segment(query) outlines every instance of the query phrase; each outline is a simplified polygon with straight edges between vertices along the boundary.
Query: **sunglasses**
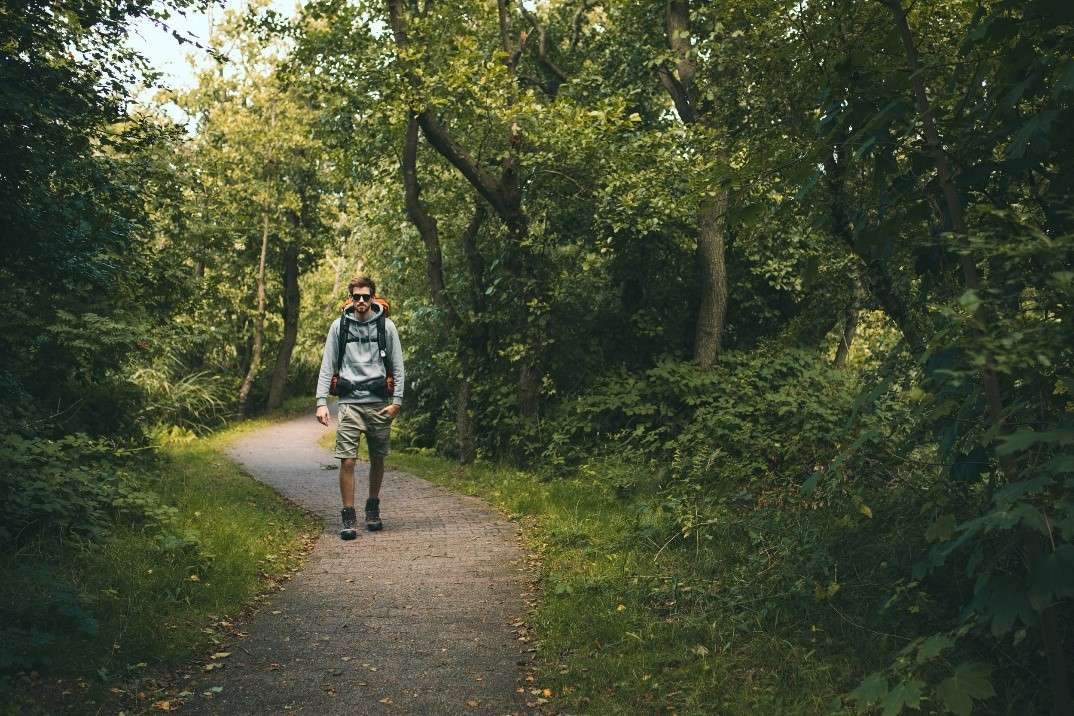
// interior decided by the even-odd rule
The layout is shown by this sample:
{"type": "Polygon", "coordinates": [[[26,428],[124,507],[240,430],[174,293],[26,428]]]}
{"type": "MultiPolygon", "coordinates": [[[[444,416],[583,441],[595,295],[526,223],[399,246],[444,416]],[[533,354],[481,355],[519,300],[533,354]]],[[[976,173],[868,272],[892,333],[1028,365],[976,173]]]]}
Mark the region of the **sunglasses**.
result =
{"type": "Polygon", "coordinates": [[[372,300],[372,295],[367,293],[356,293],[351,295],[351,297],[354,302],[364,302],[368,303],[372,300]]]}

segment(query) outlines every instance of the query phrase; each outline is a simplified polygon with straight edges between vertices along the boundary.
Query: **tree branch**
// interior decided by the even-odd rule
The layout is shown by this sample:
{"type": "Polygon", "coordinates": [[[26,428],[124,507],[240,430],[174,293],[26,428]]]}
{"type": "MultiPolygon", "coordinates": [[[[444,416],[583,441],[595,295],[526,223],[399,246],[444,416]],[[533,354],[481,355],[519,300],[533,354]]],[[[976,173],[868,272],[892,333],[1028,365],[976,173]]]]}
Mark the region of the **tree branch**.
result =
{"type": "Polygon", "coordinates": [[[582,26],[585,19],[585,13],[593,7],[591,0],[582,0],[578,8],[575,13],[572,24],[572,32],[570,46],[572,52],[576,49],[580,38],[582,26]]]}
{"type": "Polygon", "coordinates": [[[499,180],[472,158],[465,148],[458,144],[437,119],[426,110],[417,116],[424,135],[431,145],[461,173],[502,218],[513,214],[515,209],[505,197],[499,180]]]}
{"type": "Polygon", "coordinates": [[[426,248],[426,262],[427,276],[431,295],[436,305],[444,311],[452,328],[457,328],[461,323],[460,318],[453,304],[447,296],[443,270],[443,262],[437,223],[435,219],[428,211],[420,197],[420,186],[417,176],[417,151],[419,135],[417,115],[411,113],[407,124],[401,164],[401,171],[403,176],[405,205],[408,217],[416,228],[426,248]]]}
{"type": "Polygon", "coordinates": [[[548,56],[547,49],[546,30],[535,15],[523,6],[519,6],[523,15],[531,25],[537,34],[538,42],[536,48],[537,60],[558,80],[549,87],[549,94],[554,96],[558,90],[558,86],[569,79],[568,75],[548,56]]]}
{"type": "Polygon", "coordinates": [[[686,90],[676,77],[666,68],[660,66],[657,70],[657,74],[663,85],[672,99],[677,112],[683,124],[691,125],[695,123],[697,118],[694,108],[689,98],[686,90]]]}
{"type": "Polygon", "coordinates": [[[688,96],[692,91],[693,82],[697,67],[693,54],[691,34],[689,0],[668,0],[667,7],[667,31],[669,44],[672,51],[678,55],[678,64],[676,68],[678,79],[688,96]]]}
{"type": "MultiPolygon", "coordinates": [[[[467,150],[455,140],[446,129],[427,109],[417,114],[417,121],[430,145],[460,172],[481,196],[485,198],[500,217],[509,222],[517,222],[519,212],[516,197],[510,196],[503,183],[477,162],[467,150]]],[[[390,23],[396,43],[402,50],[408,47],[407,28],[402,0],[386,0],[390,23]]],[[[406,74],[413,87],[421,87],[421,80],[408,67],[406,74]]],[[[506,11],[506,0],[498,0],[498,4],[506,11]]]]}
{"type": "Polygon", "coordinates": [[[674,74],[667,67],[658,67],[657,73],[663,85],[671,97],[682,122],[688,125],[693,124],[698,120],[693,95],[693,81],[696,74],[696,62],[693,56],[693,50],[691,37],[688,0],[667,0],[666,29],[669,46],[678,59],[674,74]]]}
{"type": "Polygon", "coordinates": [[[528,35],[525,31],[519,33],[518,43],[514,43],[511,38],[510,19],[508,9],[508,0],[497,0],[498,19],[501,44],[504,51],[508,55],[505,64],[513,73],[526,47],[528,35]]]}

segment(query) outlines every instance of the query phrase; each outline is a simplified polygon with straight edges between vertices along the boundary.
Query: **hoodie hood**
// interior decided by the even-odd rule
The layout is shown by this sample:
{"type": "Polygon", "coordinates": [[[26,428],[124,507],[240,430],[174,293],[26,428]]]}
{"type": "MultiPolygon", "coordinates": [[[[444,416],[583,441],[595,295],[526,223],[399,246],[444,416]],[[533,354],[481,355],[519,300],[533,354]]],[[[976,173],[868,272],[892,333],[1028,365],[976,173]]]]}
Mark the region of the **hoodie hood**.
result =
{"type": "Polygon", "coordinates": [[[374,322],[383,312],[383,307],[376,302],[372,302],[366,319],[359,319],[353,303],[344,309],[344,315],[348,318],[360,324],[366,324],[374,322]]]}

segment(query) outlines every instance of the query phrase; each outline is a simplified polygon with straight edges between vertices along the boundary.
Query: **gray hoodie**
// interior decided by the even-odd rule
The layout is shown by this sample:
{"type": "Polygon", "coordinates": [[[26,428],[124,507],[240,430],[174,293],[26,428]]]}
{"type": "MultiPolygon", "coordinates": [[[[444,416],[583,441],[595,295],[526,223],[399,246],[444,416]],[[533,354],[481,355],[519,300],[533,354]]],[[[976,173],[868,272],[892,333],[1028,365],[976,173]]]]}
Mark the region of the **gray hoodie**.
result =
{"type": "MultiPolygon", "coordinates": [[[[347,325],[348,340],[343,359],[343,365],[339,372],[342,377],[350,381],[359,382],[385,376],[386,367],[379,354],[376,320],[383,309],[379,304],[372,303],[367,320],[360,321],[354,317],[353,309],[348,308],[344,314],[347,325]]],[[[336,319],[331,325],[325,344],[316,392],[318,406],[326,405],[332,376],[337,370],[338,340],[340,333],[340,319],[336,319]]],[[[385,318],[385,348],[395,380],[395,387],[392,399],[393,404],[402,405],[405,379],[403,357],[397,329],[391,318],[385,318]]],[[[382,398],[367,391],[357,391],[340,399],[339,403],[373,403],[382,402],[382,398]]]]}

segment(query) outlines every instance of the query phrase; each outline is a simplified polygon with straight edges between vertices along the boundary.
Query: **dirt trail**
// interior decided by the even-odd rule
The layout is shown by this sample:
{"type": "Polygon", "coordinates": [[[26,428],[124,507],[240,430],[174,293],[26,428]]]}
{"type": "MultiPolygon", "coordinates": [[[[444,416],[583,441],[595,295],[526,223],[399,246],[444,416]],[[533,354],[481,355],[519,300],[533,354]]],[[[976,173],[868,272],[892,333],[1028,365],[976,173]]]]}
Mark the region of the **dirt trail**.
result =
{"type": "MultiPolygon", "coordinates": [[[[478,499],[457,495],[408,474],[388,471],[381,494],[384,532],[361,531],[356,541],[340,541],[337,463],[317,442],[325,430],[310,416],[263,428],[237,441],[229,452],[250,474],[323,518],[326,526],[305,567],[246,624],[248,636],[231,646],[223,667],[197,676],[184,688],[194,692],[183,708],[185,712],[231,714],[341,714],[388,713],[423,714],[504,714],[525,712],[524,700],[517,693],[520,671],[531,656],[516,638],[511,622],[523,614],[527,580],[516,528],[478,499]]],[[[358,468],[360,503],[364,502],[366,463],[358,468]]]]}

